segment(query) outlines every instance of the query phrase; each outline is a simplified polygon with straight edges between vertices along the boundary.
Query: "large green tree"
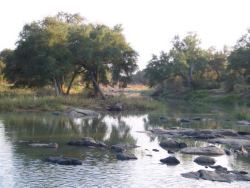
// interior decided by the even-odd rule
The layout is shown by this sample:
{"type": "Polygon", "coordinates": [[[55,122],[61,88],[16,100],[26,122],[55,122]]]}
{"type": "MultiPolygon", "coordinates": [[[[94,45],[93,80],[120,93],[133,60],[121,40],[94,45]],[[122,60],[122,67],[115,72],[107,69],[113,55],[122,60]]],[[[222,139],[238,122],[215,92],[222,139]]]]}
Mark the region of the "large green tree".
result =
{"type": "Polygon", "coordinates": [[[145,76],[149,81],[149,85],[152,86],[158,85],[164,83],[169,80],[172,80],[177,77],[182,79],[183,85],[191,89],[195,89],[200,87],[204,87],[204,83],[213,80],[220,80],[222,76],[222,72],[226,70],[225,69],[226,57],[224,53],[218,52],[211,50],[205,50],[200,47],[200,41],[196,34],[190,33],[182,39],[178,36],[174,37],[173,42],[173,47],[167,52],[161,52],[159,56],[154,55],[147,66],[145,70],[145,76]]]}
{"type": "Polygon", "coordinates": [[[126,83],[131,76],[137,67],[136,61],[137,59],[137,54],[130,46],[126,41],[124,37],[120,26],[115,26],[114,28],[110,28],[104,25],[94,25],[90,24],[88,25],[80,26],[73,29],[70,34],[69,41],[69,47],[74,58],[74,62],[75,68],[74,75],[82,73],[85,81],[89,83],[91,82],[94,88],[95,94],[100,94],[104,98],[105,98],[98,84],[105,84],[116,83],[119,81],[126,83]]]}
{"type": "MultiPolygon", "coordinates": [[[[14,82],[15,86],[20,86],[37,87],[46,85],[50,84],[54,84],[56,92],[58,95],[63,93],[63,87],[64,81],[69,73],[70,73],[72,68],[71,61],[71,54],[67,46],[67,43],[69,27],[75,23],[67,23],[73,20],[74,16],[78,18],[78,15],[63,14],[59,13],[56,17],[47,17],[41,21],[33,22],[30,24],[26,24],[20,34],[20,38],[17,43],[17,47],[14,52],[13,57],[7,64],[6,69],[6,76],[10,81],[14,82]]],[[[79,21],[77,18],[77,23],[79,21]]]]}

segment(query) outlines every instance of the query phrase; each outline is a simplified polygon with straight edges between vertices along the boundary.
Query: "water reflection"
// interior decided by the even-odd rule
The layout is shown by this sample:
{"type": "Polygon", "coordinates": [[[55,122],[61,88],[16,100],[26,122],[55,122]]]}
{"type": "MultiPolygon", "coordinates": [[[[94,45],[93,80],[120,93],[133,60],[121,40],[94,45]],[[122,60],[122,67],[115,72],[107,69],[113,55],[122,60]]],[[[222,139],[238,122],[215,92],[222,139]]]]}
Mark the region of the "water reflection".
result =
{"type": "MultiPolygon", "coordinates": [[[[155,127],[173,127],[177,126],[199,128],[218,128],[230,126],[225,122],[211,116],[207,116],[207,121],[195,122],[188,124],[180,124],[176,121],[177,115],[172,117],[169,115],[168,120],[163,122],[160,114],[132,115],[120,115],[111,116],[107,115],[94,119],[76,119],[72,120],[67,118],[44,113],[36,114],[30,114],[21,113],[17,114],[4,114],[0,115],[1,122],[0,125],[0,187],[164,187],[168,186],[175,187],[182,185],[186,187],[228,187],[227,183],[212,182],[206,181],[198,181],[182,178],[179,173],[198,170],[204,168],[192,162],[196,156],[177,153],[175,155],[181,161],[180,165],[173,167],[160,164],[159,160],[169,155],[166,150],[159,147],[159,142],[162,138],[146,132],[155,127]],[[142,146],[132,151],[138,156],[138,161],[117,161],[114,154],[108,150],[73,147],[65,144],[70,140],[87,136],[106,142],[107,144],[128,143],[142,146]],[[74,167],[54,165],[44,163],[41,159],[53,155],[61,155],[78,157],[83,160],[83,165],[74,167]],[[55,142],[59,143],[59,149],[37,148],[32,148],[24,144],[17,142],[21,140],[29,140],[43,142],[55,142]],[[152,149],[158,149],[160,152],[153,152],[152,149]]],[[[249,159],[243,158],[236,159],[234,156],[221,156],[216,158],[217,164],[224,166],[230,169],[236,169],[250,171],[249,159]]],[[[191,146],[206,146],[207,143],[190,140],[184,141],[191,146]]],[[[230,187],[247,187],[248,183],[243,182],[230,183],[230,187]]],[[[234,127],[233,123],[229,125],[234,127]]],[[[180,113],[177,117],[181,117],[180,113]]]]}

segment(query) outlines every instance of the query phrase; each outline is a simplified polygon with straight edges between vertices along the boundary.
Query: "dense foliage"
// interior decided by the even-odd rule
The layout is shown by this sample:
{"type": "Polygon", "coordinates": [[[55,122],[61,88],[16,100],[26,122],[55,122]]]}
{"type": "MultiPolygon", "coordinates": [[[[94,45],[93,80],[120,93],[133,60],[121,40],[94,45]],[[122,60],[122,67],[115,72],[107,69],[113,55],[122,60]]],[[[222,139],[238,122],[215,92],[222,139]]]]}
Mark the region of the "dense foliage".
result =
{"type": "Polygon", "coordinates": [[[178,36],[173,39],[172,48],[167,52],[161,52],[159,56],[155,55],[152,58],[149,62],[145,70],[145,76],[148,80],[149,86],[153,87],[155,86],[159,88],[167,87],[167,89],[178,90],[210,89],[226,88],[229,87],[233,90],[233,86],[238,83],[245,84],[249,84],[250,78],[250,35],[248,31],[248,34],[244,35],[237,43],[232,51],[228,51],[226,47],[223,51],[216,51],[212,48],[208,49],[204,49],[200,47],[201,42],[196,34],[190,33],[182,39],[178,36]]]}
{"type": "Polygon", "coordinates": [[[126,84],[137,67],[137,54],[126,41],[120,25],[111,28],[105,25],[96,25],[89,23],[87,24],[81,16],[77,14],[61,13],[53,17],[47,17],[41,20],[25,25],[21,33],[15,50],[5,58],[6,67],[5,68],[5,77],[16,86],[40,87],[47,85],[53,85],[57,94],[69,94],[73,82],[75,78],[80,76],[83,82],[87,84],[91,83],[97,95],[99,92],[104,99],[104,97],[98,84],[111,84],[119,82],[126,84]],[[63,91],[67,82],[67,91],[63,91]]]}

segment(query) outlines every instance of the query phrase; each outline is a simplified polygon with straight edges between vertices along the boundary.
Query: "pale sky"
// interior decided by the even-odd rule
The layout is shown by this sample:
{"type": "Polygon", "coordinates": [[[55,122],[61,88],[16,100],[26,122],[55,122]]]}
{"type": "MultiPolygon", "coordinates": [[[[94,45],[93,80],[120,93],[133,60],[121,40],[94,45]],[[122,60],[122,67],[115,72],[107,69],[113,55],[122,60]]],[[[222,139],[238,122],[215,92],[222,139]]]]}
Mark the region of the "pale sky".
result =
{"type": "Polygon", "coordinates": [[[37,20],[49,15],[55,15],[58,11],[63,11],[71,13],[79,13],[89,21],[96,23],[102,23],[111,26],[118,24],[122,24],[124,29],[124,34],[127,40],[131,45],[139,54],[139,65],[141,69],[145,67],[153,54],[158,54],[162,50],[166,51],[170,48],[172,38],[177,34],[184,36],[188,31],[196,32],[202,40],[203,47],[207,48],[213,46],[218,49],[222,49],[224,45],[232,46],[241,35],[245,34],[250,25],[250,0],[1,0],[0,5],[0,50],[7,48],[14,48],[19,34],[24,24],[32,21],[37,20]]]}

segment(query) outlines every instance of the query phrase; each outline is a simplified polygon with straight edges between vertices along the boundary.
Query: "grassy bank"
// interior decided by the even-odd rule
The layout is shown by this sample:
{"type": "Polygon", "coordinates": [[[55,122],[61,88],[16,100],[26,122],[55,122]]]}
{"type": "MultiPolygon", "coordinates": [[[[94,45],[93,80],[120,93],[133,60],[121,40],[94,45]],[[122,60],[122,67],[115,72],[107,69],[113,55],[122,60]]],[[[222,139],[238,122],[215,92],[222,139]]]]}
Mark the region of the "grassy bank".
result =
{"type": "Polygon", "coordinates": [[[53,92],[49,91],[42,90],[20,89],[11,89],[6,87],[2,87],[0,94],[0,112],[28,111],[50,111],[63,110],[69,107],[75,107],[86,108],[95,110],[104,111],[107,106],[114,104],[118,102],[122,103],[125,111],[143,111],[158,110],[166,107],[165,105],[158,101],[150,99],[151,98],[140,96],[136,96],[134,97],[121,95],[119,96],[108,96],[106,100],[102,100],[97,98],[87,98],[81,94],[77,94],[66,96],[61,96],[57,97],[53,95],[53,92]]]}

